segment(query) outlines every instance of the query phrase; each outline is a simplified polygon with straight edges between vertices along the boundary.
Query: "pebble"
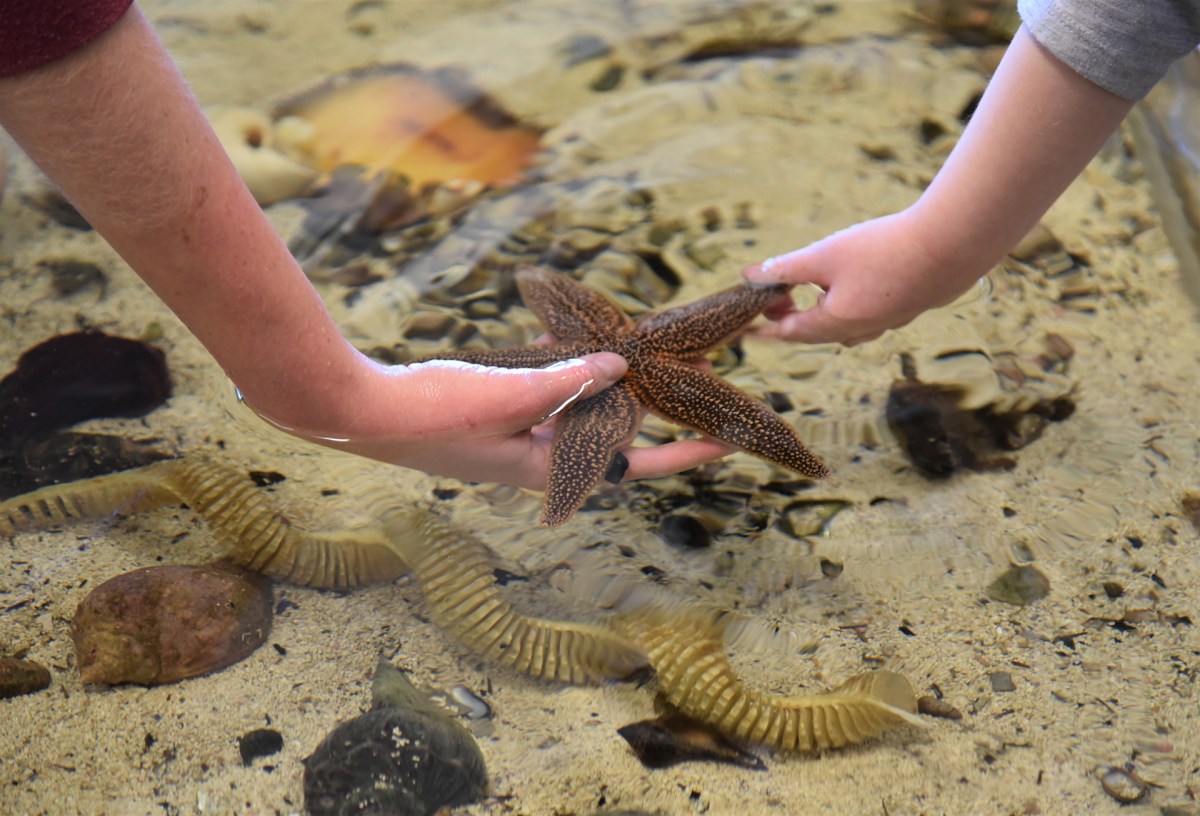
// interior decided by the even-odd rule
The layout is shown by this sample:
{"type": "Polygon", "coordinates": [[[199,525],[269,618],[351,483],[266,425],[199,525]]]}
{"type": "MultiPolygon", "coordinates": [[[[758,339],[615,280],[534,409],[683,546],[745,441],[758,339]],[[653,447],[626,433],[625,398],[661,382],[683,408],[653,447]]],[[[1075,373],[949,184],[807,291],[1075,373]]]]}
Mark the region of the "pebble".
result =
{"type": "Polygon", "coordinates": [[[283,746],[283,737],[277,730],[264,728],[252,730],[243,735],[239,739],[239,750],[243,766],[250,766],[256,758],[273,755],[280,752],[283,746]]]}
{"type": "Polygon", "coordinates": [[[712,535],[703,523],[694,517],[686,514],[674,513],[663,518],[659,526],[659,536],[667,545],[691,549],[702,549],[712,546],[712,535]]]}
{"type": "Polygon", "coordinates": [[[0,658],[0,699],[5,699],[25,695],[47,688],[51,681],[50,673],[45,667],[33,661],[14,658],[0,658]]]}
{"type": "Polygon", "coordinates": [[[933,695],[925,695],[917,699],[918,712],[924,715],[946,719],[959,720],[963,719],[963,713],[957,708],[948,703],[944,700],[933,695]]]}
{"type": "Polygon", "coordinates": [[[1100,774],[1101,784],[1105,792],[1115,800],[1123,804],[1130,804],[1138,801],[1146,795],[1148,787],[1145,782],[1132,773],[1121,768],[1109,767],[1100,774]]]}
{"type": "Polygon", "coordinates": [[[987,589],[987,597],[996,601],[1017,606],[1024,606],[1044,598],[1049,594],[1050,586],[1049,579],[1035,567],[1031,565],[1012,566],[991,583],[987,589]]]}
{"type": "Polygon", "coordinates": [[[996,692],[1010,692],[1015,691],[1015,685],[1010,672],[997,671],[989,674],[989,679],[992,689],[996,692]]]}

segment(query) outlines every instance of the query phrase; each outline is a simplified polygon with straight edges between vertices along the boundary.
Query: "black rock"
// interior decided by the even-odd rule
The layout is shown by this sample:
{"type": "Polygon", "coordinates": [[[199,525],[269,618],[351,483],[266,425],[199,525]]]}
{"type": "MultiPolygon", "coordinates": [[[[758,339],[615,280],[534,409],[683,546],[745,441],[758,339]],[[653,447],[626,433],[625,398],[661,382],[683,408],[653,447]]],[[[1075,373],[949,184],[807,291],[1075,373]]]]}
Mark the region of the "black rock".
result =
{"type": "Polygon", "coordinates": [[[22,353],[15,370],[0,380],[0,449],[12,449],[34,438],[93,418],[142,416],[159,406],[171,395],[171,382],[162,351],[141,341],[89,331],[58,335],[22,353]]]}
{"type": "Polygon", "coordinates": [[[271,729],[255,729],[244,734],[239,740],[239,749],[243,765],[249,766],[258,758],[275,754],[282,750],[283,744],[283,737],[278,731],[271,729]]]}

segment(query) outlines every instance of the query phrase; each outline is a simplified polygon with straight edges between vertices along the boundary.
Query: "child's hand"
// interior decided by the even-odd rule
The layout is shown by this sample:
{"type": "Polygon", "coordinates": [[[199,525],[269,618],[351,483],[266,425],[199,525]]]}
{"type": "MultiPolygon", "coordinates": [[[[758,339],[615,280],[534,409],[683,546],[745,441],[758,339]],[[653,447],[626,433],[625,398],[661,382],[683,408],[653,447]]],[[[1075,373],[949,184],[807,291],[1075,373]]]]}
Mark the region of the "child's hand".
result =
{"type": "Polygon", "coordinates": [[[952,301],[988,270],[950,269],[936,258],[917,237],[909,210],[858,224],[803,248],[769,260],[744,272],[746,279],[758,283],[812,284],[823,290],[813,307],[799,312],[789,296],[764,312],[773,322],[755,330],[757,335],[810,343],[839,342],[849,346],[875,339],[888,329],[901,327],[926,310],[952,301]]]}

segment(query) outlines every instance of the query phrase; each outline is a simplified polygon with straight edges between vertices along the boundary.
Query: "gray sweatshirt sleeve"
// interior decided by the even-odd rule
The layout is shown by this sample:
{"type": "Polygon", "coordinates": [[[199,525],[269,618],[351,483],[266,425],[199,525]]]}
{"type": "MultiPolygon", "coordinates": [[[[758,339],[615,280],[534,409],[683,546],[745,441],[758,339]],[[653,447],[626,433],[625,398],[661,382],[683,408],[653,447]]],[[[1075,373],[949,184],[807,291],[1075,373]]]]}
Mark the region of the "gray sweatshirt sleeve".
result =
{"type": "Polygon", "coordinates": [[[1200,44],[1200,0],[1018,0],[1018,9],[1025,27],[1039,43],[1061,61],[1089,80],[1122,97],[1133,100],[1142,98],[1166,72],[1170,65],[1200,44]]]}

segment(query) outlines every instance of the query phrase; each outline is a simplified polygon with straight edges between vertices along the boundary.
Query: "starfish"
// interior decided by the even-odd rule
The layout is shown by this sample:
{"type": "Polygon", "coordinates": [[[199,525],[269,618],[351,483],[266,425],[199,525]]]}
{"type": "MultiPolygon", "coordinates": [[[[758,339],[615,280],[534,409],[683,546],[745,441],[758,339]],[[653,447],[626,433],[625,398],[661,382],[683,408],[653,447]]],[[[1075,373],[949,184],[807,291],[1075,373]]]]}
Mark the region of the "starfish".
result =
{"type": "Polygon", "coordinates": [[[742,283],[693,302],[642,317],[635,322],[605,296],[563,274],[526,266],[515,276],[522,299],[558,342],[493,349],[454,351],[426,359],[449,359],[505,368],[534,368],[601,351],[617,353],[626,359],[629,370],[621,380],[597,394],[569,406],[557,419],[540,525],[553,528],[567,522],[606,473],[619,449],[630,442],[638,430],[642,407],[671,422],[700,432],[761,458],[814,479],[828,476],[828,468],[806,448],[794,429],[770,407],[690,362],[734,337],[787,287],[742,283]]]}

